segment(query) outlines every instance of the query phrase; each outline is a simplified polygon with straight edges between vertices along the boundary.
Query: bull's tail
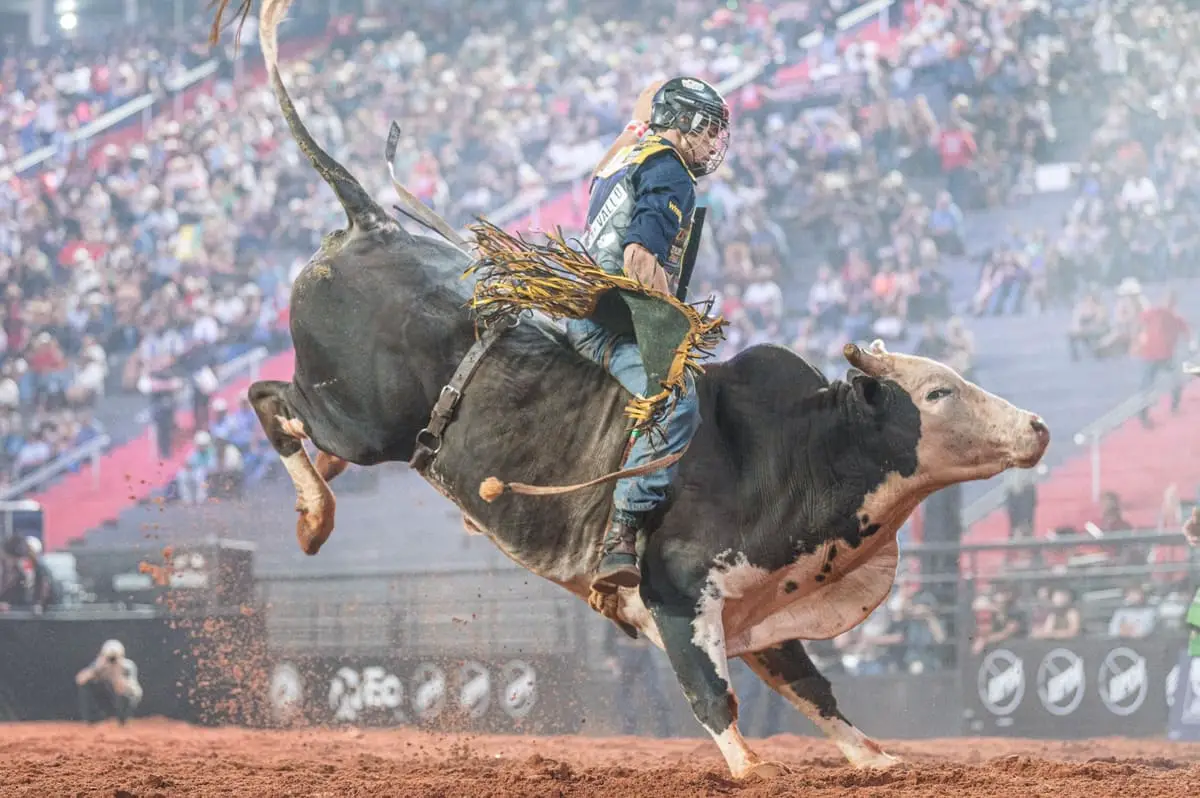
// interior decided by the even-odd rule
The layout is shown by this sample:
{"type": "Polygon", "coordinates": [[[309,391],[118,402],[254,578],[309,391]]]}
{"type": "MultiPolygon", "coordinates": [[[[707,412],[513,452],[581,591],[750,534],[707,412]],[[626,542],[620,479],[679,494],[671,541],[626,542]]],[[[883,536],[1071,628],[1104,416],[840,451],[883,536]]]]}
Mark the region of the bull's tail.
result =
{"type": "MultiPolygon", "coordinates": [[[[234,0],[212,0],[209,7],[215,7],[215,14],[209,37],[209,44],[214,46],[218,43],[224,14],[234,0]]],[[[234,14],[237,21],[235,40],[240,42],[242,29],[252,9],[254,0],[240,0],[240,5],[234,14]]]]}
{"type": "Polygon", "coordinates": [[[522,483],[505,483],[495,477],[488,477],[479,485],[479,496],[489,503],[505,493],[511,493],[534,496],[560,495],[630,477],[639,476],[669,467],[679,461],[686,452],[686,447],[683,451],[661,457],[645,464],[609,473],[582,483],[562,486],[539,486],[522,483]]]}
{"type": "MultiPolygon", "coordinates": [[[[349,171],[334,159],[317,144],[301,119],[283,83],[278,66],[277,29],[293,0],[263,0],[260,13],[260,43],[272,85],[283,115],[296,141],[322,179],[330,185],[346,212],[352,229],[367,230],[386,224],[395,224],[349,171]]],[[[253,0],[244,0],[240,13],[245,14],[253,0]]],[[[233,0],[221,0],[222,8],[233,0]]]]}

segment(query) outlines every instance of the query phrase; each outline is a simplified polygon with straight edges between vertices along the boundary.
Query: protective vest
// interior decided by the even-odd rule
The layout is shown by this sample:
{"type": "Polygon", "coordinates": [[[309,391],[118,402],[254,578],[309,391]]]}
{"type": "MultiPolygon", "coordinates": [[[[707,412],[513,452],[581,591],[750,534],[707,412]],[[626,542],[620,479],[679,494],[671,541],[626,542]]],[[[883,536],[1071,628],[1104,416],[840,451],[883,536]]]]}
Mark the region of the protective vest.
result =
{"type": "MultiPolygon", "coordinates": [[[[691,172],[674,146],[660,136],[649,135],[636,144],[620,149],[597,175],[593,187],[587,226],[581,239],[584,249],[609,274],[623,274],[624,239],[635,209],[634,182],[639,169],[650,158],[664,152],[677,159],[691,177],[691,172]]],[[[682,258],[691,232],[694,212],[683,220],[681,209],[670,206],[680,217],[680,230],[671,244],[666,262],[660,262],[667,273],[673,290],[677,282],[682,258]]]]}

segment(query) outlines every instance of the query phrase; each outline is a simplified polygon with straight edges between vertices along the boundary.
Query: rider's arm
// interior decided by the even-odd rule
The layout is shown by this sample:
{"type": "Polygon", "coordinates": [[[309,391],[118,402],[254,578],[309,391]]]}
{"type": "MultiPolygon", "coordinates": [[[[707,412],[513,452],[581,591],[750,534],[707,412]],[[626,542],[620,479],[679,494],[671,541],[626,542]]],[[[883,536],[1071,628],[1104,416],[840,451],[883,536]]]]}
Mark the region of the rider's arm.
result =
{"type": "Polygon", "coordinates": [[[597,175],[619,151],[626,147],[632,146],[639,141],[644,130],[637,122],[631,121],[615,140],[608,150],[598,162],[592,174],[591,179],[595,179],[597,175]]]}
{"type": "Polygon", "coordinates": [[[630,251],[632,245],[637,245],[655,258],[656,265],[669,260],[671,247],[685,219],[690,218],[695,202],[694,184],[690,175],[680,161],[672,155],[664,153],[646,162],[637,173],[635,180],[635,205],[623,243],[626,253],[630,251]]]}

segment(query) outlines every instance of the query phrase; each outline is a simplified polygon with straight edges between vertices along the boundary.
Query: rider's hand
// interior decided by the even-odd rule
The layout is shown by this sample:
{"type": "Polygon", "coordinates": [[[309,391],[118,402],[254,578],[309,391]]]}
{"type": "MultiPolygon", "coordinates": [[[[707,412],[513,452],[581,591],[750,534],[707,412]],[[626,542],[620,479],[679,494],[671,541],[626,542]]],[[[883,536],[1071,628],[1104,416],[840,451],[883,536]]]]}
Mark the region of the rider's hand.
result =
{"type": "Polygon", "coordinates": [[[655,256],[640,244],[633,243],[625,247],[623,268],[626,275],[636,280],[641,284],[665,293],[669,293],[669,285],[665,271],[659,264],[655,256]]]}
{"type": "Polygon", "coordinates": [[[650,120],[653,97],[661,86],[667,81],[663,80],[657,80],[648,85],[639,96],[635,103],[632,119],[641,122],[648,124],[650,120]]]}

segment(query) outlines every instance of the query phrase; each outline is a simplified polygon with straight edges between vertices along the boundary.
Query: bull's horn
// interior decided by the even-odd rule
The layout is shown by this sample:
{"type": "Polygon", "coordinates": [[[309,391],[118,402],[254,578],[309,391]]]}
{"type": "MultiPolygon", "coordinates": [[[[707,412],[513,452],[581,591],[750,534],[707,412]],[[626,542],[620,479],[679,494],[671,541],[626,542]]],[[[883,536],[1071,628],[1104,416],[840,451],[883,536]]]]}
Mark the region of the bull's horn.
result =
{"type": "MultiPolygon", "coordinates": [[[[847,343],[843,349],[844,356],[851,365],[871,377],[879,377],[888,371],[887,359],[891,356],[884,351],[878,352],[874,343],[870,348],[865,350],[853,343],[847,343]]],[[[877,341],[881,345],[877,348],[882,349],[882,343],[877,341]]]]}
{"type": "Polygon", "coordinates": [[[277,30],[293,0],[263,0],[259,16],[260,43],[273,88],[285,119],[296,141],[322,179],[330,185],[346,213],[351,227],[361,230],[371,230],[386,224],[396,224],[372,198],[352,174],[319,146],[315,141],[301,119],[284,85],[279,72],[277,30]]]}
{"type": "Polygon", "coordinates": [[[449,223],[414,196],[397,178],[394,166],[395,155],[401,132],[399,125],[392,121],[385,147],[385,158],[388,171],[395,189],[406,207],[401,210],[426,227],[438,233],[461,250],[467,253],[468,247],[466,240],[455,231],[449,223]]]}

